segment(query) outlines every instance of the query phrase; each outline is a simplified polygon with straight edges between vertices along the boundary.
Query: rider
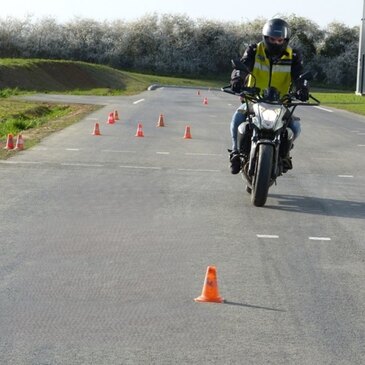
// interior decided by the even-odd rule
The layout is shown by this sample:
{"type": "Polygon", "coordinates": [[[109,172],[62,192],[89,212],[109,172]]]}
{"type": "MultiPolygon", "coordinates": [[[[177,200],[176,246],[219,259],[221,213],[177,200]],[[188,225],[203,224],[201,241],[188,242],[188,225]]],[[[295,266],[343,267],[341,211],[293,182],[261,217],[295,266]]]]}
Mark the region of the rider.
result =
{"type": "MultiPolygon", "coordinates": [[[[309,96],[307,81],[303,80],[298,81],[299,75],[303,73],[303,64],[301,54],[296,50],[289,47],[288,44],[290,37],[290,29],[287,22],[277,17],[266,22],[262,30],[263,40],[257,44],[253,44],[249,45],[241,59],[241,61],[253,75],[253,77],[244,71],[234,69],[231,76],[231,90],[239,94],[244,86],[256,86],[262,90],[270,87],[274,87],[279,91],[281,96],[288,93],[292,81],[296,81],[296,98],[302,101],[307,101],[309,96]]],[[[236,174],[241,170],[240,149],[245,154],[249,155],[249,146],[250,140],[243,137],[242,141],[243,145],[238,146],[237,136],[238,126],[246,120],[246,104],[244,103],[237,109],[232,118],[230,128],[232,140],[232,150],[229,150],[230,154],[230,165],[232,174],[236,174]]],[[[299,120],[299,118],[293,117],[288,126],[292,131],[294,135],[291,142],[299,136],[301,130],[299,120]]],[[[292,168],[291,158],[289,155],[290,146],[285,154],[286,156],[283,160],[285,170],[292,168]]],[[[245,127],[246,133],[248,130],[248,123],[245,127]]]]}

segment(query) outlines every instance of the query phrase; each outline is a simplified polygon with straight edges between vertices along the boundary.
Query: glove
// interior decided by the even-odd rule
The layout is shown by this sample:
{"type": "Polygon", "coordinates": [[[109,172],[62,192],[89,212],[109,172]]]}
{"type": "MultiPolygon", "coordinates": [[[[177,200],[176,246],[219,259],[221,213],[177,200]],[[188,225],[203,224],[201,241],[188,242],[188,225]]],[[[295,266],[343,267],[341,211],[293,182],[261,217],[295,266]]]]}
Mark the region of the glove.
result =
{"type": "Polygon", "coordinates": [[[231,87],[231,90],[236,93],[240,93],[242,88],[244,85],[244,81],[241,76],[241,74],[239,70],[234,70],[231,75],[231,79],[230,83],[231,87]]]}
{"type": "Polygon", "coordinates": [[[236,93],[240,93],[242,89],[243,85],[243,81],[241,80],[231,80],[231,90],[236,93]]]}
{"type": "Polygon", "coordinates": [[[302,87],[296,91],[296,98],[301,101],[304,102],[308,101],[309,97],[309,93],[308,88],[304,87],[302,87]]]}

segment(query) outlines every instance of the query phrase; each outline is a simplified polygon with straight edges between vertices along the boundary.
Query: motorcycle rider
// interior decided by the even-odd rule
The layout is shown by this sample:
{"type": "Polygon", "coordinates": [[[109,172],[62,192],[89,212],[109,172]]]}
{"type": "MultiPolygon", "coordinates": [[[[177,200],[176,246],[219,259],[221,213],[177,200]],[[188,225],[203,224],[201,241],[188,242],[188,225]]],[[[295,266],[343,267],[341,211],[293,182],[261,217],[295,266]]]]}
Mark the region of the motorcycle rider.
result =
{"type": "MultiPolygon", "coordinates": [[[[246,66],[253,76],[244,71],[234,69],[231,75],[231,90],[237,93],[241,92],[243,86],[255,86],[263,90],[269,87],[275,87],[279,92],[281,96],[289,92],[292,81],[296,83],[296,98],[302,101],[308,101],[309,95],[308,84],[306,80],[298,80],[299,75],[303,73],[303,66],[302,57],[299,51],[291,48],[288,45],[291,34],[288,23],[282,19],[278,18],[273,18],[265,23],[262,32],[263,40],[257,44],[253,44],[249,45],[240,61],[246,66]]],[[[232,174],[237,174],[241,169],[240,151],[247,158],[249,154],[250,142],[249,128],[248,121],[244,127],[244,134],[240,136],[241,140],[237,142],[238,126],[246,120],[246,104],[242,104],[236,111],[231,119],[230,129],[232,140],[232,150],[229,150],[230,154],[230,165],[232,174]]],[[[293,116],[287,126],[292,130],[293,135],[287,137],[292,139],[286,145],[288,150],[283,152],[283,156],[284,171],[292,168],[291,158],[289,152],[292,146],[292,142],[299,136],[301,130],[299,118],[293,116]]]]}

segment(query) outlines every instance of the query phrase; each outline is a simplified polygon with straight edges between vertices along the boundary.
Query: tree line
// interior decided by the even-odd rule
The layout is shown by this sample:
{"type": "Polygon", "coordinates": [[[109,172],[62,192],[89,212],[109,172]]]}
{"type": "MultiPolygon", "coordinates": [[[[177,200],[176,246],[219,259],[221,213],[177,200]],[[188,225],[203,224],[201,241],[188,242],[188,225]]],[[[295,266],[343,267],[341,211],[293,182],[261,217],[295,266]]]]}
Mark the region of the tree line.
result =
{"type": "MultiPolygon", "coordinates": [[[[200,76],[229,75],[231,70],[230,59],[240,57],[248,44],[259,42],[262,38],[261,32],[263,25],[267,19],[261,18],[245,22],[226,22],[203,19],[193,20],[185,15],[159,14],[150,14],[133,21],[115,20],[111,22],[80,18],[76,18],[63,24],[51,17],[35,20],[31,17],[20,19],[8,17],[0,20],[0,58],[37,58],[75,60],[107,65],[121,69],[126,69],[165,75],[200,76]]],[[[318,83],[325,86],[355,88],[356,84],[359,41],[359,27],[350,27],[338,22],[331,23],[323,30],[316,23],[306,18],[291,15],[285,18],[291,26],[292,34],[290,45],[302,50],[305,68],[314,71],[318,83]]]]}

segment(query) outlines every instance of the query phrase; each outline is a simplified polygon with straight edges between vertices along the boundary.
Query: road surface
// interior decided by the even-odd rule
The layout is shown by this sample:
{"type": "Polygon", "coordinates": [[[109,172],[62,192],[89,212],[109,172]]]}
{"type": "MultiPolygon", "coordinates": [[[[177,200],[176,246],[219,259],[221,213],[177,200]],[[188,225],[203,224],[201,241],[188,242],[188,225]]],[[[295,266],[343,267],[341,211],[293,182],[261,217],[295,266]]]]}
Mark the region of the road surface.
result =
{"type": "Polygon", "coordinates": [[[253,207],[239,175],[233,177],[228,169],[229,120],[239,100],[217,91],[202,90],[200,97],[194,89],[161,88],[131,97],[34,96],[34,99],[102,104],[102,108],[78,123],[45,139],[37,146],[0,163],[0,364],[352,364],[365,364],[365,241],[364,237],[365,199],[365,118],[330,108],[307,108],[297,112],[302,119],[302,134],[292,153],[294,169],[279,179],[277,186],[272,186],[265,208],[253,207]],[[224,304],[196,303],[193,299],[201,294],[207,266],[216,266],[219,293],[225,300],[224,304]],[[106,124],[108,113],[118,110],[120,120],[113,125],[106,124]],[[143,125],[144,138],[135,137],[138,122],[143,125]],[[155,127],[161,112],[164,116],[165,127],[155,127]],[[97,121],[100,125],[101,136],[92,136],[97,121]],[[187,124],[193,139],[183,139],[187,124]]]}

